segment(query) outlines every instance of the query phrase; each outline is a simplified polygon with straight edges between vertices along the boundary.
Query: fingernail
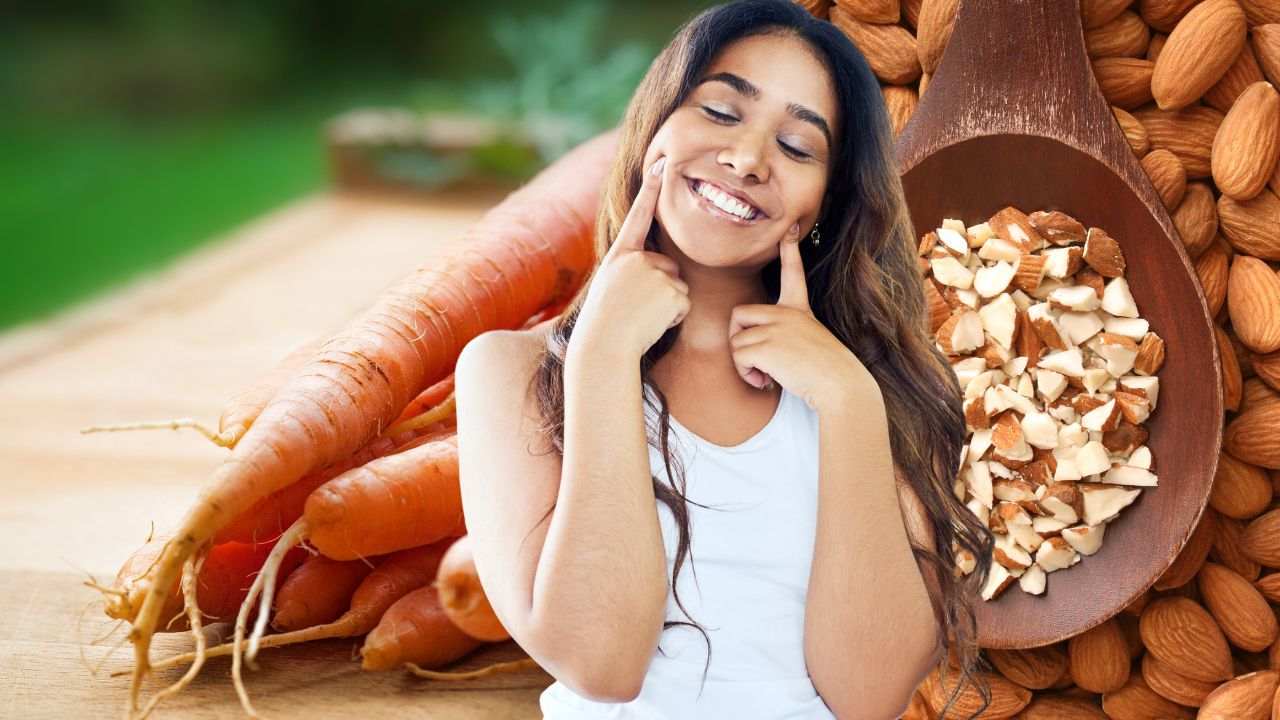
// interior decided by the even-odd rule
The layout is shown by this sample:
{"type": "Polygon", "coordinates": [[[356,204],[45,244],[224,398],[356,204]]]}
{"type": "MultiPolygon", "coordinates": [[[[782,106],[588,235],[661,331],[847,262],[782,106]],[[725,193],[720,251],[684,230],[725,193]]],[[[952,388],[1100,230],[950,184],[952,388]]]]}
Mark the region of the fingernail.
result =
{"type": "Polygon", "coordinates": [[[649,172],[653,175],[660,176],[665,166],[666,157],[660,158],[651,165],[649,172]]]}

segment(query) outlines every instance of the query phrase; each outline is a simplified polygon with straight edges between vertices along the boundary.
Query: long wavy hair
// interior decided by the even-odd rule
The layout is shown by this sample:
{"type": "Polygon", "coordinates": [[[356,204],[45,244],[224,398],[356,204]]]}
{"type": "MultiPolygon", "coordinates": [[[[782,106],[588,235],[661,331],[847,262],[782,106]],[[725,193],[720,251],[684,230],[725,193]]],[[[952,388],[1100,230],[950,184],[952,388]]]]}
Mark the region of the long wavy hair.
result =
{"type": "MultiPolygon", "coordinates": [[[[991,565],[992,534],[956,496],[955,483],[966,429],[957,377],[929,331],[922,275],[917,263],[915,233],[907,211],[894,153],[892,129],[877,81],[863,55],[839,29],[786,0],[742,0],[707,9],[682,26],[654,61],[633,95],[622,122],[619,152],[605,185],[595,228],[596,257],[601,257],[615,239],[641,185],[643,153],[669,115],[682,104],[720,51],[736,40],[754,35],[783,34],[802,40],[827,67],[837,95],[839,128],[850,128],[838,136],[820,218],[821,244],[801,243],[811,307],[816,318],[856,355],[876,379],[885,401],[894,462],[925,508],[934,536],[934,548],[912,547],[913,555],[930,571],[942,597],[932,599],[942,647],[937,669],[944,679],[953,662],[962,677],[941,712],[943,718],[967,682],[975,682],[986,709],[991,690],[974,669],[989,669],[978,653],[974,605],[991,565]],[[961,547],[977,559],[977,568],[966,576],[957,570],[957,552],[961,547]]],[[[666,397],[651,379],[651,368],[671,347],[682,325],[675,325],[641,356],[640,378],[658,400],[643,401],[658,414],[656,427],[647,427],[648,443],[662,452],[668,482],[651,475],[655,497],[669,508],[680,532],[671,583],[678,607],[691,619],[674,588],[691,543],[684,471],[672,474],[673,457],[666,397]]],[[[564,356],[595,270],[552,326],[532,381],[549,443],[564,456],[564,356]]],[[[776,259],[762,267],[761,278],[772,303],[778,298],[780,262],[776,259]]],[[[666,621],[663,627],[688,624],[702,633],[708,649],[703,681],[710,661],[710,638],[698,622],[666,621]]],[[[658,251],[656,222],[646,238],[646,250],[658,251]]],[[[539,525],[555,510],[554,501],[539,525]]]]}

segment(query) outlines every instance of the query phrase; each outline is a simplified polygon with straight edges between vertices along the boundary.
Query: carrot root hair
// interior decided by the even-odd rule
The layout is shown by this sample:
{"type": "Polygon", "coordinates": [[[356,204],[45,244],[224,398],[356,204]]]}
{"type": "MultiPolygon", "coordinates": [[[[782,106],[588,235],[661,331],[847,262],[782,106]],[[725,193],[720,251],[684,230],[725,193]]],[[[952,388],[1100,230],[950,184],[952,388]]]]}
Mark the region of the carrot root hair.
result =
{"type": "Polygon", "coordinates": [[[185,428],[194,429],[216,445],[227,448],[232,448],[246,429],[240,425],[222,432],[214,431],[206,425],[192,418],[176,418],[171,420],[145,421],[127,423],[89,426],[80,430],[81,434],[89,434],[101,432],[115,432],[141,430],[164,429],[176,430],[185,428]]]}
{"type": "Polygon", "coordinates": [[[387,429],[383,434],[387,436],[394,436],[406,431],[426,428],[437,423],[454,417],[456,413],[456,403],[455,392],[450,392],[446,399],[438,405],[423,413],[414,417],[410,418],[387,429]]]}
{"type": "Polygon", "coordinates": [[[495,663],[473,671],[459,672],[453,672],[437,671],[425,669],[412,662],[406,662],[405,667],[414,675],[418,677],[435,680],[458,681],[469,680],[507,672],[516,672],[526,669],[536,669],[540,667],[531,657],[519,660],[495,663]]]}
{"type": "Polygon", "coordinates": [[[138,720],[145,720],[163,699],[179,692],[192,682],[201,670],[206,658],[206,641],[202,625],[202,615],[197,603],[197,578],[207,553],[207,549],[188,559],[184,564],[181,586],[184,600],[184,607],[195,642],[194,661],[186,673],[177,681],[155,694],[141,711],[138,720]]]}

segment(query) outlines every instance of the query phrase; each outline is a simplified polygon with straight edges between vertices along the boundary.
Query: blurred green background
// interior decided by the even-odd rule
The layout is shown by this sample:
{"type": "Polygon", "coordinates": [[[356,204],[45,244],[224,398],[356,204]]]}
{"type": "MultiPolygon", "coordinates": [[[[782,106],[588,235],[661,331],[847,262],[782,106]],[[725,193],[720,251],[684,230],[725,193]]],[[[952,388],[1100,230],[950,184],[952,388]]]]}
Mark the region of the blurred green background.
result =
{"type": "MultiPolygon", "coordinates": [[[[323,130],[327,120],[356,107],[465,111],[557,130],[537,136],[537,154],[491,152],[485,166],[518,181],[572,145],[617,122],[636,82],[681,22],[714,3],[685,0],[614,1],[492,0],[486,3],[304,0],[278,1],[107,0],[96,2],[5,4],[0,7],[0,91],[6,99],[0,118],[0,329],[36,319],[121,283],[292,199],[324,188],[329,181],[323,130]]],[[[429,178],[436,168],[407,168],[429,178]]]]}

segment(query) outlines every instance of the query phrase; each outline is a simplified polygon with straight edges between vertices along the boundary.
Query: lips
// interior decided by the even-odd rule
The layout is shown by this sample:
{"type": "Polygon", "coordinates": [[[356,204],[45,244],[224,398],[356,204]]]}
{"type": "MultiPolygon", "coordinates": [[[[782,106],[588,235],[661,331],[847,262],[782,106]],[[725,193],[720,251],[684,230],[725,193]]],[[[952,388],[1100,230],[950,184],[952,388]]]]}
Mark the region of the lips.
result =
{"type": "Polygon", "coordinates": [[[737,195],[714,183],[708,184],[740,201],[752,208],[756,214],[752,219],[748,220],[722,210],[707,198],[697,192],[699,184],[707,181],[695,178],[686,178],[688,187],[696,202],[706,211],[719,217],[724,218],[741,225],[752,225],[768,217],[761,209],[737,195]]]}

